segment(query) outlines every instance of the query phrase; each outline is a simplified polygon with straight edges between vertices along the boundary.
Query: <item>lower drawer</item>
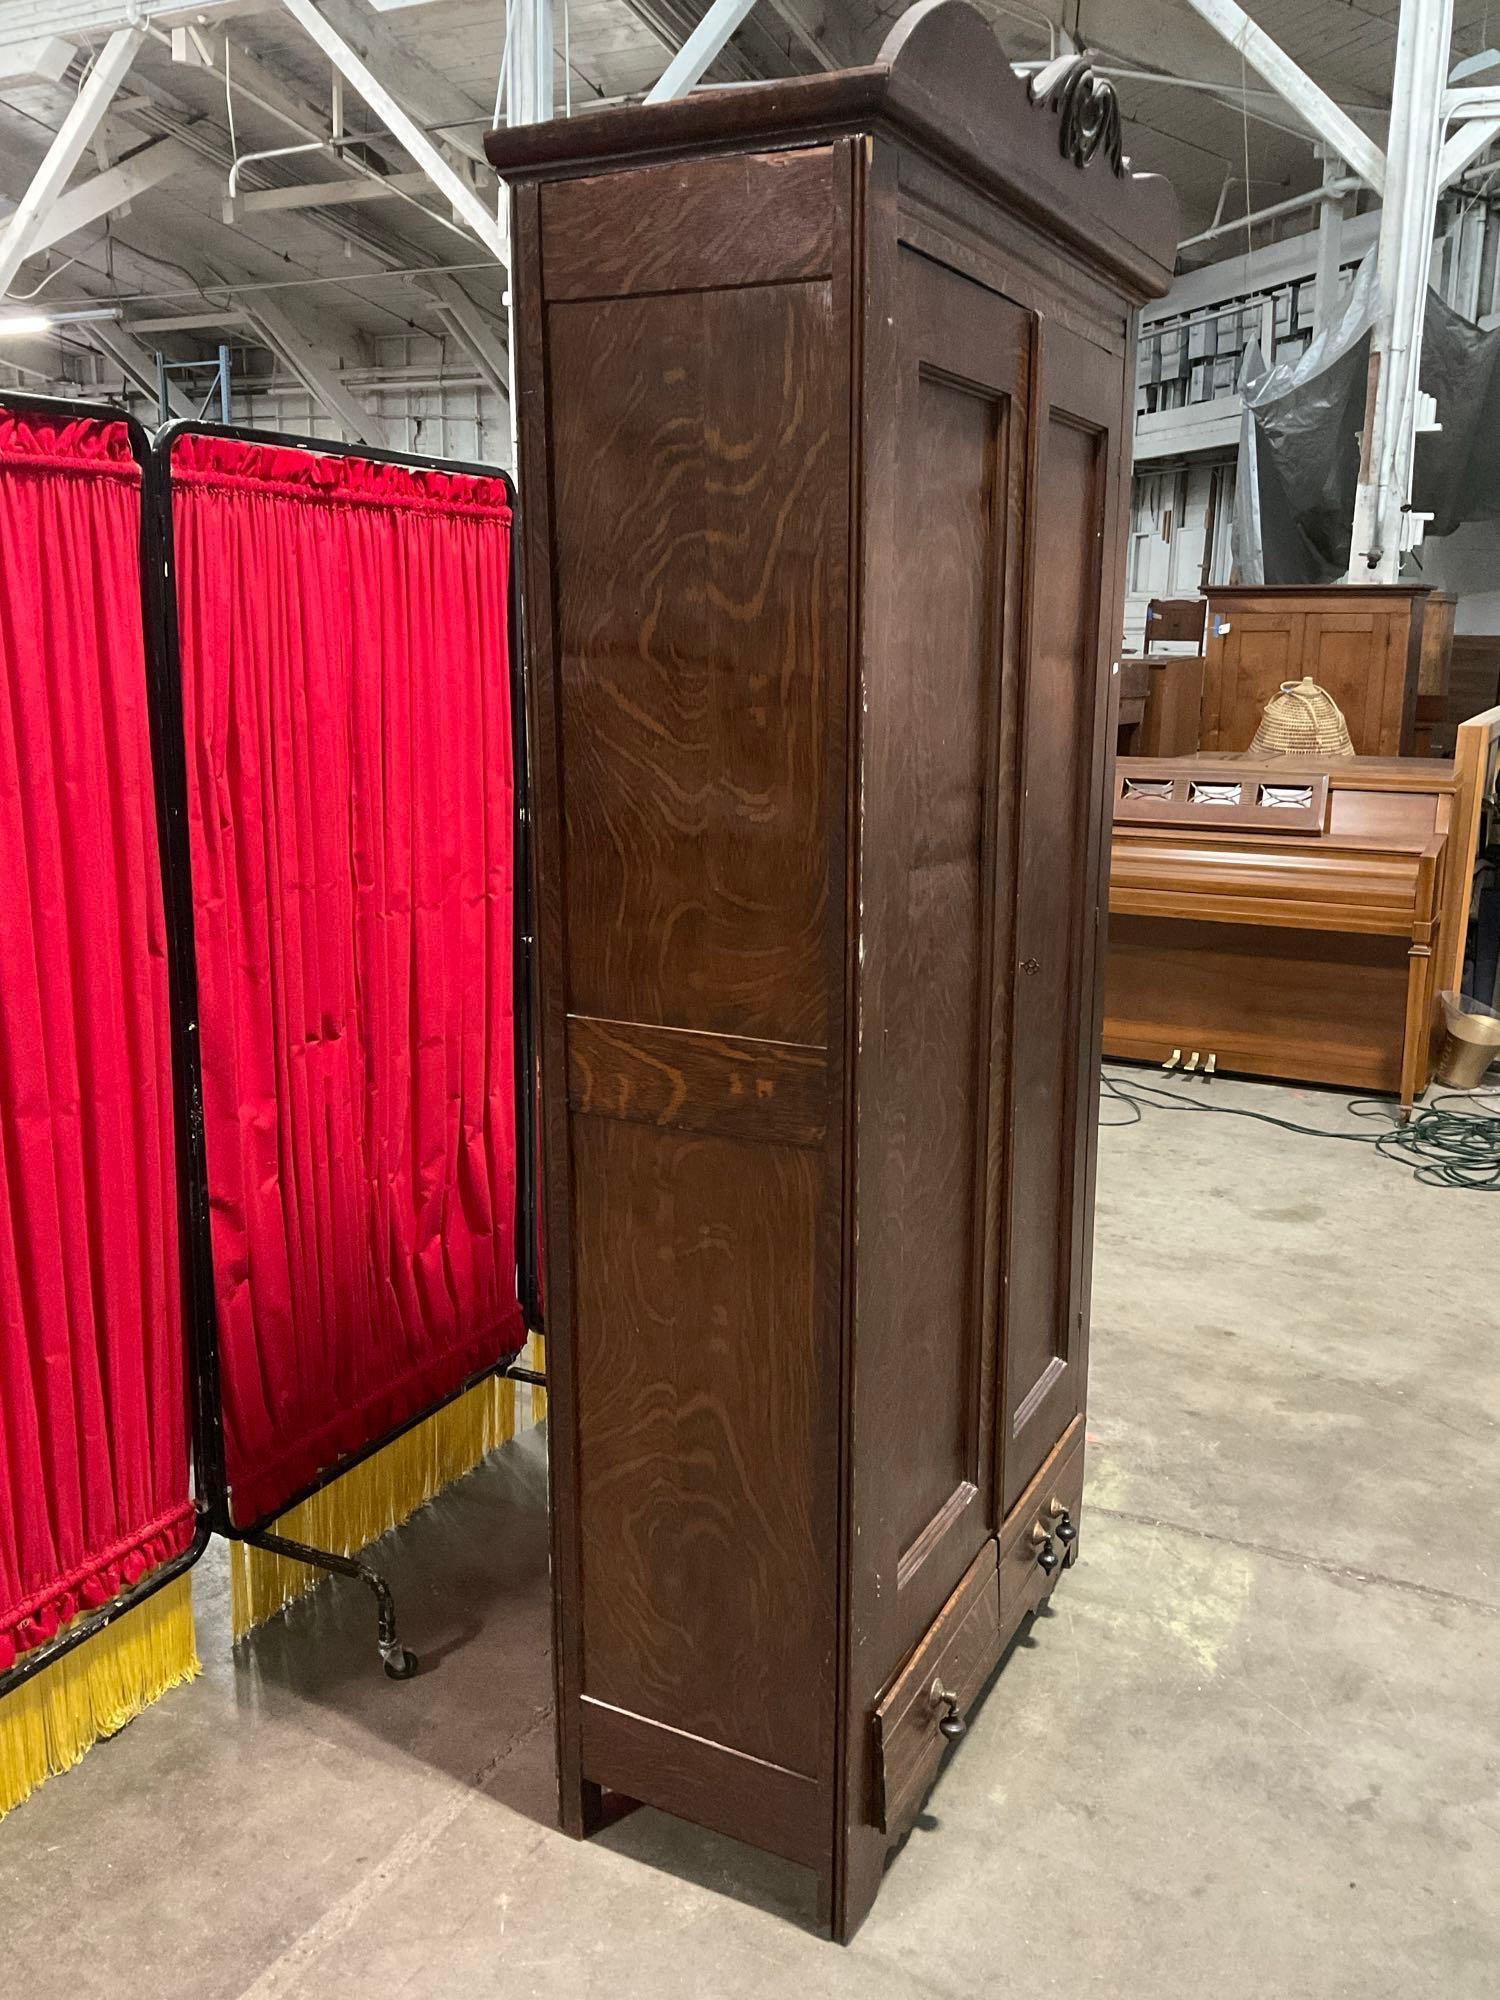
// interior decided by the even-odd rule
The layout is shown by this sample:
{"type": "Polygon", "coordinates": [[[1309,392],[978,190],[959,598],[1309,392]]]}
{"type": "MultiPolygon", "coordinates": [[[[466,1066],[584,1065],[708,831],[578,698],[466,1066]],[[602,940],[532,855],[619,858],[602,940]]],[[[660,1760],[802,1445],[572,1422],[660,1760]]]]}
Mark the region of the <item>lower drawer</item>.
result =
{"type": "Polygon", "coordinates": [[[1084,1437],[1081,1417],[1072,1425],[1002,1525],[999,1548],[999,1592],[1002,1631],[1006,1644],[1026,1615],[1040,1605],[1076,1553],[1084,1470],[1084,1437]]]}
{"type": "Polygon", "coordinates": [[[1000,1606],[996,1565],[998,1545],[990,1540],[963,1579],[877,1709],[874,1716],[877,1824],[893,1838],[913,1820],[937,1771],[951,1736],[963,1717],[1000,1657],[1000,1606]]]}

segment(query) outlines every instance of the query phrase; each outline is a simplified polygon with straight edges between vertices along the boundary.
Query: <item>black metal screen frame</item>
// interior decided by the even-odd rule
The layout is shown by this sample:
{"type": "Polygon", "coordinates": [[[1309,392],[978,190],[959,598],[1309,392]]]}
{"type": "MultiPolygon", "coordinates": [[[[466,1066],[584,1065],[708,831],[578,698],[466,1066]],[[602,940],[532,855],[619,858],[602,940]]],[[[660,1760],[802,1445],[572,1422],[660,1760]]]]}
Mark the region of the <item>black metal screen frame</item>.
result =
{"type": "Polygon", "coordinates": [[[184,1349],[184,1379],[188,1419],[190,1495],[197,1505],[194,1532],[190,1546],[90,1615],[80,1616],[52,1640],[25,1652],[0,1678],[0,1700],[187,1572],[203,1553],[214,1530],[209,1508],[197,1484],[196,1412],[198,1360],[186,1255],[189,1225],[189,1199],[183,1142],[188,1107],[182,1050],[178,957],[170,937],[173,901],[168,852],[169,800],[164,775],[158,691],[160,682],[159,624],[154,614],[154,541],[150,526],[154,477],[152,441],[143,427],[121,407],[0,389],[0,410],[61,419],[124,425],[142,475],[139,568],[148,711],[162,891],[168,926],[169,1012],[173,1053],[174,1122],[177,1134],[176,1180],[184,1349]]]}
{"type": "Polygon", "coordinates": [[[254,1541],[268,1532],[277,1519],[487,1379],[496,1376],[541,1383],[545,1378],[518,1363],[517,1354],[502,1356],[417,1412],[337,1460],[252,1522],[234,1521],[225,1463],[222,1388],[203,1109],[197,979],[172,508],[171,454],[179,439],[190,434],[301,451],[313,456],[353,458],[415,470],[452,473],[502,482],[512,514],[512,548],[506,584],[513,766],[513,993],[517,1167],[516,1259],[518,1295],[527,1329],[543,1329],[536,1280],[535,1061],[526,707],[517,547],[519,511],[514,481],[502,468],[246,427],[179,419],[158,430],[151,456],[147,569],[152,628],[158,636],[154,705],[160,716],[165,791],[164,860],[169,881],[168,923],[180,1005],[176,1021],[184,1088],[183,1158],[187,1212],[185,1244],[194,1350],[194,1450],[212,1531],[228,1539],[254,1541]]]}

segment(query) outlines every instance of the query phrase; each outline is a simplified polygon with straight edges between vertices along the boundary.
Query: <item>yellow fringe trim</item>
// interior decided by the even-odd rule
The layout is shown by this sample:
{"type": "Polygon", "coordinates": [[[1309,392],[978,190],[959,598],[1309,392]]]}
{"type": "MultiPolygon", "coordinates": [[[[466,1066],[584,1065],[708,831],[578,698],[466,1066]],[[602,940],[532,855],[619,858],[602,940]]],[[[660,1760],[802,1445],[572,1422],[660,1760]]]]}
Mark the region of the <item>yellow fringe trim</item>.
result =
{"type": "Polygon", "coordinates": [[[190,1576],[183,1574],[0,1701],[0,1817],[25,1800],[40,1783],[75,1766],[95,1742],[114,1735],[172,1687],[195,1678],[201,1670],[194,1626],[190,1576]]]}
{"type": "MultiPolygon", "coordinates": [[[[493,1450],[544,1418],[546,1392],[494,1376],[448,1404],[275,1521],[271,1532],[335,1553],[352,1556],[395,1527],[475,1467],[493,1450]]],[[[231,1618],[234,1644],[320,1584],[325,1573],[240,1542],[231,1542],[231,1618]]],[[[532,1334],[524,1358],[527,1364],[541,1368],[542,1339],[532,1334]]]]}

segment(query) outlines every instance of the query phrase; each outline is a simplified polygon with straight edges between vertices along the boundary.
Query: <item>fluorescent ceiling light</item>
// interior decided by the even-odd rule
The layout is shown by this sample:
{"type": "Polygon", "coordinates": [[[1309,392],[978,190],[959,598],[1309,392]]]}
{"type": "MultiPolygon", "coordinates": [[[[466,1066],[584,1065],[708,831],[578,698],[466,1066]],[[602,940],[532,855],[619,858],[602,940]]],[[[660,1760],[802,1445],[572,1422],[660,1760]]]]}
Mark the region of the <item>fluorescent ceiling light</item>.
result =
{"type": "Polygon", "coordinates": [[[93,322],[119,322],[122,313],[117,306],[60,310],[54,313],[4,315],[0,311],[0,337],[33,337],[48,333],[66,325],[93,322]]]}

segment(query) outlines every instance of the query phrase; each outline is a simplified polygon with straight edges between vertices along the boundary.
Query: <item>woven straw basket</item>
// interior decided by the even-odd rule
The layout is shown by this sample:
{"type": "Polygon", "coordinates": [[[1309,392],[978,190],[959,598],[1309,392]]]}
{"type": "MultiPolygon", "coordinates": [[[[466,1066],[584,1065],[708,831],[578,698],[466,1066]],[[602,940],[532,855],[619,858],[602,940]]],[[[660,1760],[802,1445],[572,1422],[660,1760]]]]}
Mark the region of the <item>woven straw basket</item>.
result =
{"type": "Polygon", "coordinates": [[[1344,716],[1329,693],[1308,676],[1298,681],[1283,683],[1279,692],[1266,703],[1250,754],[1265,757],[1351,758],[1355,755],[1344,716]]]}

